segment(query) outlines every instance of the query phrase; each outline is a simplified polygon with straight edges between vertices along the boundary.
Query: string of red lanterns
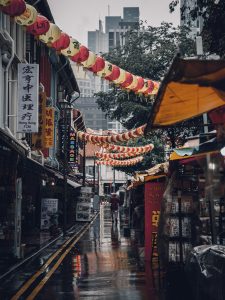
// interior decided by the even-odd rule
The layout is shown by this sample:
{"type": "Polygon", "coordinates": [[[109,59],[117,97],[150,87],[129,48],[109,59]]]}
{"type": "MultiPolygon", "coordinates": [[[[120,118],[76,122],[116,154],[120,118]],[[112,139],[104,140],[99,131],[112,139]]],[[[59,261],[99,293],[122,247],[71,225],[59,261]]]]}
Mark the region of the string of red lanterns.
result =
{"type": "Polygon", "coordinates": [[[79,43],[76,39],[69,37],[67,33],[62,32],[56,24],[52,23],[46,18],[38,13],[36,9],[31,5],[27,4],[24,0],[0,0],[0,10],[4,13],[15,18],[15,20],[19,25],[26,26],[27,32],[33,35],[48,46],[54,48],[59,53],[70,58],[73,61],[99,76],[115,84],[126,91],[132,91],[139,95],[143,95],[146,97],[154,95],[158,92],[159,83],[155,81],[136,76],[112,64],[101,57],[96,55],[84,46],[79,43]]]}
{"type": "Polygon", "coordinates": [[[117,166],[131,166],[136,164],[142,161],[143,160],[143,156],[139,156],[139,157],[131,159],[123,160],[117,160],[113,159],[101,160],[96,161],[96,164],[99,165],[117,166]]]}
{"type": "Polygon", "coordinates": [[[120,153],[107,153],[95,152],[95,156],[98,158],[105,159],[124,159],[137,156],[141,154],[144,154],[139,152],[138,152],[122,153],[124,152],[120,153]]]}
{"type": "Polygon", "coordinates": [[[127,133],[114,134],[109,136],[107,135],[96,135],[87,133],[82,131],[78,131],[78,138],[81,140],[90,142],[94,144],[98,144],[98,143],[102,144],[105,143],[120,142],[124,142],[134,138],[136,138],[144,135],[144,130],[146,126],[146,124],[143,125],[137,128],[126,132],[127,133]]]}
{"type": "Polygon", "coordinates": [[[153,144],[149,144],[144,146],[138,147],[132,147],[122,146],[113,144],[109,144],[105,143],[107,144],[100,144],[98,145],[102,147],[109,151],[115,151],[125,153],[138,153],[143,154],[153,150],[154,146],[153,144]]]}

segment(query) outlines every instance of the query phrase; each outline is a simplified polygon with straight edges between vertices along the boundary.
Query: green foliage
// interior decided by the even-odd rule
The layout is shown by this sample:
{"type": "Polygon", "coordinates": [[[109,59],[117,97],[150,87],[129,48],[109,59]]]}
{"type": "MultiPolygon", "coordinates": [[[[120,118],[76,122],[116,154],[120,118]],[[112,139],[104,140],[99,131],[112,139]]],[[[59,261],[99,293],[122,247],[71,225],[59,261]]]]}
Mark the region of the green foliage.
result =
{"type": "MultiPolygon", "coordinates": [[[[145,27],[142,22],[138,30],[132,29],[126,33],[124,37],[126,41],[125,46],[117,48],[104,56],[107,60],[132,73],[153,80],[160,81],[167,71],[176,53],[181,52],[185,55],[190,56],[195,55],[195,46],[193,40],[187,38],[188,28],[174,27],[169,23],[163,23],[158,27],[149,26],[145,27]]],[[[146,123],[153,104],[154,99],[147,98],[123,91],[112,85],[110,90],[106,93],[102,92],[96,94],[98,106],[107,114],[110,119],[115,119],[122,123],[125,128],[129,129],[138,127],[146,123]]],[[[179,141],[185,136],[192,133],[189,127],[183,135],[180,128],[177,129],[173,128],[166,131],[155,131],[145,138],[134,141],[135,146],[153,143],[155,147],[153,151],[146,155],[143,162],[133,167],[121,168],[125,171],[129,173],[139,170],[148,169],[156,164],[165,161],[165,144],[171,140],[171,145],[176,146],[179,141]]]]}
{"type": "MultiPolygon", "coordinates": [[[[186,1],[181,8],[181,16],[190,26],[192,21],[196,20],[197,16],[202,16],[204,24],[202,33],[204,49],[205,54],[216,54],[223,58],[225,57],[225,37],[224,33],[225,23],[225,0],[220,0],[218,3],[214,0],[197,0],[195,6],[191,5],[190,7],[190,1],[186,1]],[[188,8],[188,15],[184,13],[188,8]]],[[[169,8],[172,13],[180,1],[179,0],[175,0],[170,3],[169,8]]]]}

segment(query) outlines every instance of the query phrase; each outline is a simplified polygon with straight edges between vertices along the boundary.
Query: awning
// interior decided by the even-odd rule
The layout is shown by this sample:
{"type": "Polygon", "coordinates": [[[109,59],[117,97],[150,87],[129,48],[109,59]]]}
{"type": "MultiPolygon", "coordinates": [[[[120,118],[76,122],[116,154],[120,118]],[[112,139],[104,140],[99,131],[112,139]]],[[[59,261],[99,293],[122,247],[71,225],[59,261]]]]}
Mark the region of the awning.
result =
{"type": "Polygon", "coordinates": [[[165,77],[162,83],[150,114],[145,132],[147,133],[151,128],[155,128],[166,127],[200,115],[218,107],[225,105],[225,60],[212,60],[182,59],[177,56],[174,60],[167,75],[165,77]]]}
{"type": "Polygon", "coordinates": [[[20,154],[24,156],[27,156],[28,152],[28,148],[19,141],[11,134],[4,129],[2,128],[0,128],[0,140],[2,140],[9,148],[14,150],[20,154]]]}
{"type": "Polygon", "coordinates": [[[78,184],[78,183],[69,179],[67,179],[67,183],[74,188],[78,188],[82,186],[83,185],[78,184]]]}
{"type": "Polygon", "coordinates": [[[192,148],[188,147],[187,149],[186,147],[174,149],[170,156],[170,161],[187,159],[188,158],[192,158],[204,156],[207,154],[209,154],[218,153],[220,150],[221,149],[221,145],[217,142],[216,138],[212,138],[212,139],[203,143],[199,144],[200,145],[192,148]]]}

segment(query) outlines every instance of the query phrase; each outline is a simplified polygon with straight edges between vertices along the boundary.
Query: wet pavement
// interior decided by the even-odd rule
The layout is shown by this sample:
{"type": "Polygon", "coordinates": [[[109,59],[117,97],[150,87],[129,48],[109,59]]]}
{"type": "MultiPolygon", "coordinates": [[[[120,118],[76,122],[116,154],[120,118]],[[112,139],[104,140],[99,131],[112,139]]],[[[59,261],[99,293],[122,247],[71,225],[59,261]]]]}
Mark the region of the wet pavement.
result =
{"type": "Polygon", "coordinates": [[[31,278],[31,274],[40,268],[41,264],[48,259],[44,256],[36,261],[26,269],[17,274],[14,279],[8,280],[0,291],[1,300],[13,299],[14,300],[19,299],[60,300],[64,299],[68,300],[77,299],[95,300],[99,299],[126,300],[159,300],[163,299],[159,294],[158,290],[159,282],[159,277],[154,275],[151,271],[149,262],[145,263],[143,255],[144,249],[139,246],[132,238],[125,238],[119,224],[112,224],[110,216],[109,206],[102,205],[100,211],[100,215],[93,223],[79,241],[71,243],[68,248],[65,247],[57,256],[58,261],[52,261],[39,273],[31,278]],[[23,293],[16,296],[12,297],[12,291],[18,290],[24,280],[30,281],[29,287],[23,287],[23,293]]]}

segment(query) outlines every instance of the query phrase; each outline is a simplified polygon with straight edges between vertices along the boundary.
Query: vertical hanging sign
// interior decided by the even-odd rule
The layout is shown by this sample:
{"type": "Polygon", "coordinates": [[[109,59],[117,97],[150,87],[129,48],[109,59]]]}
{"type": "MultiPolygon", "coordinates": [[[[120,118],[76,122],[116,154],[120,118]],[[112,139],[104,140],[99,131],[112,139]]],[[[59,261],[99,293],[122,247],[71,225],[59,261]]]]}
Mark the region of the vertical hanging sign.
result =
{"type": "Polygon", "coordinates": [[[44,134],[45,126],[46,108],[46,93],[44,92],[40,92],[39,95],[39,106],[38,111],[39,121],[38,132],[32,134],[32,150],[40,150],[44,149],[44,134]]]}
{"type": "Polygon", "coordinates": [[[44,140],[44,144],[45,148],[48,148],[53,147],[54,143],[54,108],[50,107],[46,107],[45,126],[45,132],[44,136],[45,136],[44,140]]]}
{"type": "Polygon", "coordinates": [[[76,144],[76,135],[75,131],[71,127],[69,138],[69,158],[68,162],[71,167],[73,170],[74,172],[75,170],[76,163],[75,158],[75,154],[76,148],[75,150],[76,144]]]}
{"type": "Polygon", "coordinates": [[[159,221],[160,211],[162,198],[165,190],[165,182],[146,182],[145,185],[145,258],[148,262],[151,258],[152,254],[157,256],[157,253],[152,253],[153,252],[152,251],[156,252],[156,246],[155,248],[153,244],[157,245],[157,236],[159,221]],[[153,240],[153,236],[154,238],[155,236],[154,241],[153,240]]]}
{"type": "Polygon", "coordinates": [[[39,78],[39,64],[18,64],[18,103],[17,126],[17,132],[31,133],[32,132],[38,132],[38,100],[39,78]]]}

